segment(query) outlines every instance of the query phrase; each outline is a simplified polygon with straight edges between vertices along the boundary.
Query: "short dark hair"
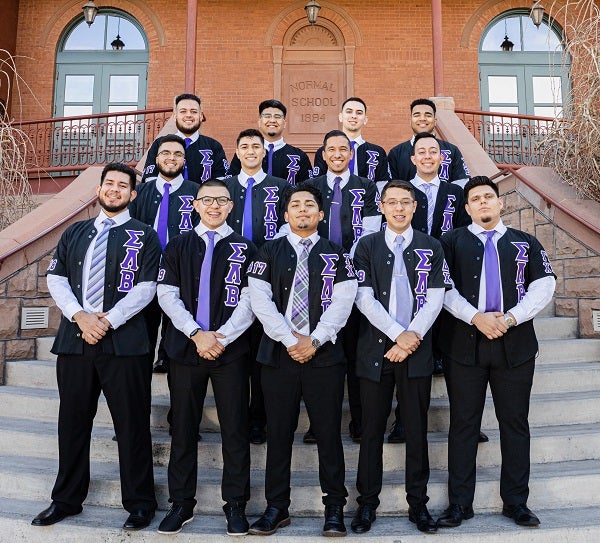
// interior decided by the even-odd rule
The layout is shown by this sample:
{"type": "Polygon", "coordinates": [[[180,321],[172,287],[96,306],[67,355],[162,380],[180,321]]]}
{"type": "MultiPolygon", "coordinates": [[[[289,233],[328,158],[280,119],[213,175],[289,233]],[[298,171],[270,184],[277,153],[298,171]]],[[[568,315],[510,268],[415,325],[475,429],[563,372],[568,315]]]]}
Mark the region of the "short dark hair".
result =
{"type": "Polygon", "coordinates": [[[414,149],[416,145],[416,144],[419,140],[428,138],[432,138],[438,141],[438,145],[439,147],[439,142],[435,136],[431,133],[427,132],[421,132],[417,134],[416,134],[414,138],[412,155],[413,154],[414,156],[414,149]]]}
{"type": "Polygon", "coordinates": [[[341,110],[342,112],[344,108],[347,103],[351,101],[355,101],[361,103],[363,106],[366,114],[367,108],[365,101],[358,97],[348,97],[342,104],[341,110]]]}
{"type": "Polygon", "coordinates": [[[350,141],[348,137],[343,131],[339,130],[335,129],[337,130],[332,130],[328,132],[325,136],[323,140],[323,146],[326,147],[327,145],[327,141],[332,137],[338,137],[340,136],[345,138],[348,142],[350,145],[350,141]]]}
{"type": "Polygon", "coordinates": [[[470,178],[465,185],[463,189],[464,199],[468,204],[468,198],[470,190],[479,186],[487,186],[491,187],[494,191],[497,197],[501,196],[500,195],[499,190],[497,184],[488,177],[486,176],[475,176],[470,178]]]}
{"type": "Polygon", "coordinates": [[[198,103],[199,106],[201,106],[201,101],[200,97],[194,94],[190,93],[183,93],[177,96],[176,96],[174,101],[175,103],[175,108],[179,103],[180,101],[185,100],[192,100],[198,103]]]}
{"type": "Polygon", "coordinates": [[[211,178],[201,183],[199,188],[196,195],[197,197],[200,191],[203,187],[215,187],[224,188],[228,190],[229,193],[229,188],[225,182],[219,179],[215,178],[211,178]]]}
{"type": "Polygon", "coordinates": [[[434,115],[436,114],[436,107],[435,103],[431,100],[424,98],[414,99],[410,106],[411,115],[414,107],[418,105],[426,105],[432,108],[434,115]]]}
{"type": "Polygon", "coordinates": [[[282,102],[274,99],[270,99],[264,101],[259,104],[259,115],[261,115],[264,110],[268,108],[273,108],[278,109],[283,112],[284,119],[287,113],[287,109],[282,102]]]}
{"type": "Polygon", "coordinates": [[[264,145],[264,137],[260,131],[256,129],[252,128],[249,128],[244,130],[240,132],[236,140],[236,147],[238,146],[241,139],[247,137],[251,138],[256,137],[260,139],[262,144],[264,145]]]}
{"type": "Polygon", "coordinates": [[[409,181],[401,180],[389,180],[385,185],[382,190],[381,195],[381,201],[383,201],[385,197],[386,192],[390,189],[395,188],[399,188],[407,191],[411,194],[411,198],[415,201],[415,193],[413,185],[409,181]]]}
{"type": "Polygon", "coordinates": [[[308,192],[313,195],[320,211],[323,209],[323,200],[321,192],[319,189],[312,185],[304,183],[300,183],[294,186],[290,186],[286,191],[284,195],[284,209],[287,211],[290,202],[293,195],[299,192],[308,192]]]}
{"type": "Polygon", "coordinates": [[[99,184],[101,185],[105,179],[107,174],[112,171],[122,172],[129,176],[130,186],[131,190],[135,190],[136,182],[136,173],[134,169],[128,165],[120,162],[114,162],[108,164],[103,168],[99,184]]]}
{"type": "Polygon", "coordinates": [[[164,143],[173,142],[180,144],[183,148],[185,151],[186,147],[185,140],[176,134],[168,134],[166,135],[161,137],[158,143],[158,148],[156,149],[159,149],[164,143]]]}

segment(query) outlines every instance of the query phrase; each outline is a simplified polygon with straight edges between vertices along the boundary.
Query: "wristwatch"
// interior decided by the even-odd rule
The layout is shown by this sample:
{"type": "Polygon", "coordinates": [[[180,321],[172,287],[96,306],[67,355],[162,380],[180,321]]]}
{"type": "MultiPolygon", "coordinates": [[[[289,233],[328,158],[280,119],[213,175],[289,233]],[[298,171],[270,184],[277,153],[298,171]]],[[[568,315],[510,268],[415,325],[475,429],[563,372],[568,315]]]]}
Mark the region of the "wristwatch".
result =
{"type": "Polygon", "coordinates": [[[191,332],[189,336],[191,338],[197,334],[201,329],[202,328],[198,327],[191,332]]]}
{"type": "Polygon", "coordinates": [[[509,313],[505,313],[504,315],[505,323],[508,329],[509,328],[514,327],[516,324],[514,317],[512,317],[509,313]]]}
{"type": "Polygon", "coordinates": [[[314,338],[311,337],[311,344],[315,350],[318,350],[320,348],[321,344],[321,343],[318,339],[314,338]]]}

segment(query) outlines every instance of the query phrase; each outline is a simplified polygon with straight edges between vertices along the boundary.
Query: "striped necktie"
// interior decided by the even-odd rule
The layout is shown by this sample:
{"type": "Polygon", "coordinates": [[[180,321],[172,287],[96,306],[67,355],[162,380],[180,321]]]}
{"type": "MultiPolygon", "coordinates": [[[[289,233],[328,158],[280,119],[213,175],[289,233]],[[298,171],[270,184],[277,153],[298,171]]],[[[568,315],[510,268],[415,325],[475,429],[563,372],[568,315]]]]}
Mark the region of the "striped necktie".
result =
{"type": "Polygon", "coordinates": [[[433,197],[433,187],[430,183],[426,182],[419,187],[425,192],[428,201],[427,214],[427,233],[430,234],[432,229],[433,218],[435,205],[435,201],[433,197]]]}
{"type": "Polygon", "coordinates": [[[411,321],[411,317],[413,302],[411,290],[403,255],[403,247],[404,239],[402,235],[398,235],[395,240],[394,249],[394,264],[393,273],[395,284],[396,310],[396,321],[406,329],[411,321]]]}
{"type": "Polygon", "coordinates": [[[301,239],[302,250],[298,260],[294,282],[294,290],[291,321],[293,326],[299,331],[303,330],[309,323],[309,280],[308,263],[309,249],[312,242],[310,238],[301,239]]]}
{"type": "Polygon", "coordinates": [[[106,259],[106,255],[108,236],[111,226],[116,223],[113,219],[108,218],[102,221],[104,228],[97,236],[92,254],[86,292],[86,299],[89,305],[93,308],[101,311],[103,307],[106,259]]]}

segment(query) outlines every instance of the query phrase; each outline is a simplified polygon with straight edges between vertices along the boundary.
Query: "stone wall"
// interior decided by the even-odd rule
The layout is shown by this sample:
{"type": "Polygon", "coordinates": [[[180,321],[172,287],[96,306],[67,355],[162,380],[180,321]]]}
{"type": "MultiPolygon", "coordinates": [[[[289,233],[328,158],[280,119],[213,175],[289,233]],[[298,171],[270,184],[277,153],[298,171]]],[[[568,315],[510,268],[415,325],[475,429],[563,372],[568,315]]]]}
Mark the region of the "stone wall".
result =
{"type": "Polygon", "coordinates": [[[600,333],[593,331],[592,310],[600,310],[600,254],[579,241],[566,231],[557,226],[530,203],[515,189],[510,189],[503,195],[504,203],[503,221],[506,225],[523,230],[536,236],[548,254],[557,277],[555,296],[555,312],[557,316],[578,317],[580,337],[600,338],[600,333]]]}
{"type": "Polygon", "coordinates": [[[35,339],[39,337],[52,336],[56,334],[60,320],[60,313],[48,291],[45,277],[45,273],[54,249],[47,254],[0,282],[0,384],[4,384],[4,372],[5,360],[32,359],[37,356],[35,339]],[[23,307],[43,307],[49,307],[49,327],[44,329],[21,330],[21,315],[23,307]]]}

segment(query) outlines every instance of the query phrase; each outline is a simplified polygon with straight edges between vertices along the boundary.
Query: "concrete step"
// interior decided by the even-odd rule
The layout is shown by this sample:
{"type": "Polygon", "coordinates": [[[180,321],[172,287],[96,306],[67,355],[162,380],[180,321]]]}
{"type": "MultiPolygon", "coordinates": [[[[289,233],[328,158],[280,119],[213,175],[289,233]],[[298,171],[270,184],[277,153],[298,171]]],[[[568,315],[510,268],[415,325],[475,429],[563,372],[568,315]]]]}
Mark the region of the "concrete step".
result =
{"type": "MultiPolygon", "coordinates": [[[[550,508],[600,506],[600,494],[596,491],[600,484],[600,464],[595,460],[532,464],[530,483],[530,504],[532,508],[550,508]]],[[[1,455],[0,460],[0,496],[8,498],[38,500],[48,499],[56,474],[57,462],[53,459],[1,455]]],[[[120,507],[121,499],[118,466],[116,462],[108,463],[92,462],[91,467],[91,481],[87,504],[120,507]]],[[[293,471],[291,481],[291,498],[296,514],[309,516],[318,515],[322,510],[321,493],[317,471],[293,471]]],[[[222,469],[204,469],[198,474],[197,509],[198,513],[221,514],[221,504],[215,498],[220,495],[222,469]]],[[[487,511],[498,510],[501,506],[498,483],[500,467],[478,468],[475,503],[478,510],[487,511]]],[[[385,514],[407,513],[405,498],[403,472],[393,472],[385,474],[385,483],[381,496],[380,513],[385,514]]],[[[428,490],[431,499],[429,504],[432,509],[441,510],[447,505],[447,470],[432,470],[428,490]]],[[[264,509],[264,471],[251,472],[251,493],[253,497],[248,505],[248,514],[260,514],[264,509]]],[[[155,470],[155,485],[160,509],[168,509],[168,493],[165,468],[155,470]]],[[[355,471],[346,471],[346,481],[351,503],[356,498],[355,471]]]]}
{"type": "Polygon", "coordinates": [[[536,317],[534,320],[534,326],[538,340],[555,339],[576,338],[578,335],[578,319],[574,317],[573,318],[565,317],[536,317]]]}
{"type": "Polygon", "coordinates": [[[538,366],[542,364],[553,364],[569,362],[587,362],[600,361],[600,339],[579,339],[551,339],[539,341],[539,351],[536,363],[538,366]]]}
{"type": "MultiPolygon", "coordinates": [[[[58,525],[42,528],[30,526],[31,519],[49,505],[47,500],[33,501],[0,499],[0,533],[6,542],[26,541],[30,543],[70,543],[82,541],[110,543],[166,543],[173,540],[173,536],[157,534],[156,530],[164,515],[160,511],[149,527],[141,532],[124,532],[121,527],[127,515],[122,509],[85,505],[84,510],[80,515],[67,518],[58,525]]],[[[582,507],[574,510],[550,509],[534,509],[542,523],[540,529],[529,529],[516,526],[511,520],[504,517],[498,511],[483,513],[477,510],[475,517],[455,529],[440,530],[435,536],[435,540],[441,543],[567,543],[597,543],[600,529],[596,507],[582,507]]],[[[419,533],[405,515],[399,516],[383,516],[379,514],[369,533],[357,536],[350,532],[350,522],[355,506],[351,502],[346,509],[346,523],[350,538],[359,538],[362,543],[417,543],[431,540],[431,536],[419,533]]],[[[225,534],[223,514],[211,515],[196,515],[193,521],[186,526],[176,539],[188,543],[231,543],[231,538],[225,534]]],[[[323,522],[322,516],[308,517],[297,517],[292,505],[292,521],[289,526],[279,530],[271,540],[281,543],[314,543],[324,541],[320,534],[323,522]]],[[[435,518],[442,510],[431,510],[435,518]]],[[[249,517],[250,522],[254,521],[257,517],[249,517]]]]}
{"type": "MultiPolygon", "coordinates": [[[[591,391],[532,394],[529,420],[532,427],[550,425],[586,424],[600,422],[600,411],[597,407],[600,397],[600,390],[591,391]]],[[[29,387],[2,386],[0,390],[0,409],[4,416],[20,418],[36,418],[42,420],[56,420],[58,412],[58,392],[54,390],[29,387]]],[[[429,412],[429,431],[447,431],[449,419],[448,415],[448,400],[444,398],[436,398],[432,400],[429,412]]],[[[167,396],[155,396],[152,403],[151,424],[153,428],[166,428],[166,419],[169,403],[167,396]]],[[[201,427],[202,431],[216,432],[219,428],[216,409],[213,397],[206,399],[201,427]]],[[[483,429],[497,429],[498,425],[495,416],[492,399],[488,397],[483,415],[482,425],[483,429]]],[[[111,416],[102,395],[95,421],[101,425],[111,424],[111,416]]],[[[302,408],[299,415],[298,431],[305,431],[308,427],[308,418],[306,410],[302,408]]],[[[343,409],[342,428],[345,433],[349,423],[349,412],[346,402],[343,409]]]]}
{"type": "MultiPolygon", "coordinates": [[[[555,462],[594,459],[600,449],[600,423],[590,424],[531,428],[531,463],[555,462]]],[[[0,422],[0,431],[3,437],[0,441],[0,454],[13,455],[17,451],[24,456],[56,459],[58,454],[55,422],[4,417],[0,422]]],[[[91,460],[101,462],[114,462],[118,457],[117,444],[112,439],[114,432],[111,426],[95,425],[92,434],[91,460]]],[[[204,432],[198,448],[199,469],[223,469],[220,433],[204,432]]],[[[302,444],[302,433],[297,433],[292,461],[292,469],[296,471],[307,471],[318,464],[317,446],[302,444]]],[[[491,442],[479,446],[478,465],[485,467],[499,466],[501,462],[498,430],[485,430],[491,442]]],[[[430,465],[443,470],[447,467],[447,432],[429,432],[430,465]]],[[[170,448],[170,438],[165,430],[153,430],[153,453],[155,466],[168,466],[170,448]]],[[[384,471],[389,472],[403,470],[405,465],[405,446],[400,444],[389,444],[384,444],[384,471]]],[[[352,442],[347,434],[343,434],[344,451],[347,471],[355,471],[358,464],[359,445],[352,442]]],[[[266,445],[251,445],[252,468],[256,470],[264,469],[266,461],[266,445]]]]}

